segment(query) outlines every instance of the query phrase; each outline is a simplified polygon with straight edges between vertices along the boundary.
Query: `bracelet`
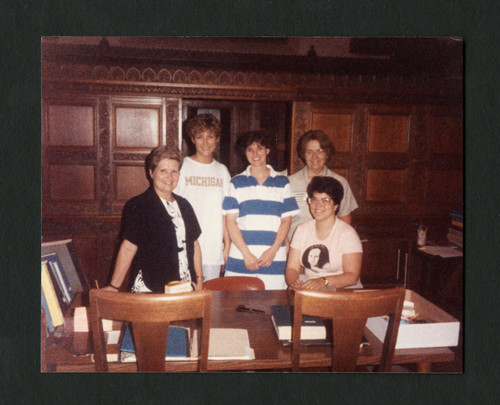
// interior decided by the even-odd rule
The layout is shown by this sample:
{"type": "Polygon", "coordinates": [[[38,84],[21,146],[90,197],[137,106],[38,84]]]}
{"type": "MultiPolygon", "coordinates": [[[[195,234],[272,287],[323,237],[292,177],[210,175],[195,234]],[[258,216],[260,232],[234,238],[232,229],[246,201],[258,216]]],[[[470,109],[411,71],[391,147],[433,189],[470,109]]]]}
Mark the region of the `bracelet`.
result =
{"type": "Polygon", "coordinates": [[[324,286],[328,286],[329,284],[329,282],[327,278],[326,277],[322,277],[325,282],[324,286]]]}
{"type": "Polygon", "coordinates": [[[201,278],[203,281],[204,277],[203,275],[199,276],[201,275],[196,275],[197,280],[198,279],[201,278]]]}
{"type": "Polygon", "coordinates": [[[118,291],[119,289],[120,288],[113,285],[110,283],[109,286],[114,289],[118,291]]]}

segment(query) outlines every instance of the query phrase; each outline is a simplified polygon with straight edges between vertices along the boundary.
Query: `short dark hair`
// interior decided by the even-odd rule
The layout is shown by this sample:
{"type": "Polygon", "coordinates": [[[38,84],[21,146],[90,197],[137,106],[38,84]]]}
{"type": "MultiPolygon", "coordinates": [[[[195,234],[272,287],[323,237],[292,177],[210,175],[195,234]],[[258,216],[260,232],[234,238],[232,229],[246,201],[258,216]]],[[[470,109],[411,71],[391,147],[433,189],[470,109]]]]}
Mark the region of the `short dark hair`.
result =
{"type": "Polygon", "coordinates": [[[302,135],[299,140],[297,146],[297,152],[300,159],[306,164],[305,153],[308,142],[315,140],[319,142],[320,146],[326,153],[326,162],[328,163],[331,158],[335,153],[335,148],[333,144],[327,135],[323,131],[319,130],[312,130],[314,131],[309,131],[302,135]]]}
{"type": "Polygon", "coordinates": [[[220,138],[222,126],[215,116],[211,114],[200,114],[191,118],[186,122],[185,127],[188,136],[192,139],[198,134],[205,131],[209,131],[213,133],[217,138],[220,138]]]}
{"type": "MultiPolygon", "coordinates": [[[[337,180],[331,177],[325,176],[314,176],[307,187],[307,193],[309,198],[312,198],[315,192],[318,193],[325,193],[333,200],[334,204],[339,206],[344,196],[344,190],[342,184],[337,180]]],[[[338,207],[335,213],[337,215],[339,209],[338,207]]]]}
{"type": "Polygon", "coordinates": [[[146,174],[149,181],[151,180],[150,172],[154,172],[160,161],[165,158],[177,161],[179,164],[179,170],[181,169],[183,162],[183,157],[182,153],[176,145],[172,144],[173,145],[160,146],[155,148],[150,152],[146,158],[145,163],[146,174]]]}
{"type": "Polygon", "coordinates": [[[274,143],[274,136],[269,132],[262,130],[258,130],[245,133],[239,136],[236,142],[234,147],[235,151],[243,162],[246,162],[246,149],[255,142],[271,150],[273,149],[274,143]]]}

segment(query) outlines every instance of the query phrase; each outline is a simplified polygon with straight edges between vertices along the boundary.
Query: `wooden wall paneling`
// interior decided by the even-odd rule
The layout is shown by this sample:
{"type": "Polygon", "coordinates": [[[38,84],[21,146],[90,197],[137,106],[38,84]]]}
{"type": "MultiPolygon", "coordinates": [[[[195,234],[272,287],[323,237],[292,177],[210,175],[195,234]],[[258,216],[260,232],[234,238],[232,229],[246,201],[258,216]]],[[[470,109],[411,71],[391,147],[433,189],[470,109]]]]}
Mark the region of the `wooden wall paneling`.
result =
{"type": "Polygon", "coordinates": [[[68,150],[87,150],[95,148],[97,136],[97,130],[98,102],[97,97],[89,95],[77,95],[66,92],[58,92],[50,95],[43,99],[42,118],[42,137],[43,145],[47,147],[68,150]]]}
{"type": "Polygon", "coordinates": [[[160,145],[161,114],[161,108],[155,108],[114,106],[115,129],[116,131],[114,135],[115,149],[126,148],[147,148],[151,149],[160,145]]]}
{"type": "Polygon", "coordinates": [[[437,215],[447,216],[450,209],[463,209],[463,114],[460,106],[448,106],[444,107],[428,106],[426,110],[425,123],[424,127],[426,132],[427,146],[427,169],[425,199],[425,211],[427,215],[437,215]]]}
{"type": "Polygon", "coordinates": [[[161,145],[164,138],[164,124],[163,126],[164,115],[163,100],[160,98],[138,97],[111,97],[112,113],[112,143],[113,151],[122,151],[126,150],[143,151],[149,151],[154,148],[161,145]]]}
{"type": "Polygon", "coordinates": [[[453,209],[463,209],[463,188],[462,171],[460,170],[437,168],[430,168],[427,173],[426,196],[426,215],[448,215],[449,211],[453,209]]]}
{"type": "Polygon", "coordinates": [[[453,110],[449,108],[430,107],[427,126],[429,133],[429,152],[432,154],[446,154],[463,155],[463,118],[460,109],[456,108],[453,110]]]}
{"type": "Polygon", "coordinates": [[[114,202],[124,203],[131,198],[145,191],[150,186],[146,175],[145,164],[141,162],[127,164],[123,163],[118,164],[114,164],[114,177],[115,181],[114,194],[113,196],[114,202]]]}
{"type": "Polygon", "coordinates": [[[425,212],[425,195],[426,173],[426,149],[425,116],[425,107],[416,105],[413,109],[414,119],[411,120],[412,126],[410,130],[410,169],[409,173],[410,177],[408,186],[407,199],[408,208],[414,221],[422,222],[422,218],[425,212]]]}
{"type": "Polygon", "coordinates": [[[48,106],[48,137],[47,142],[49,146],[90,147],[95,147],[95,105],[64,105],[52,104],[48,106]]]}
{"type": "Polygon", "coordinates": [[[368,126],[368,136],[367,153],[377,152],[398,153],[407,153],[409,148],[409,133],[410,129],[409,112],[405,111],[398,113],[398,109],[391,107],[381,109],[377,108],[369,109],[368,126]]]}
{"type": "Polygon", "coordinates": [[[367,106],[366,111],[366,124],[367,134],[365,164],[366,176],[365,191],[365,214],[385,214],[389,218],[393,216],[408,215],[407,198],[409,188],[411,155],[410,154],[410,132],[412,128],[412,107],[405,107],[380,105],[378,106],[367,106]]]}
{"type": "Polygon", "coordinates": [[[400,170],[392,169],[388,170],[372,169],[367,169],[366,198],[366,202],[399,202],[403,203],[405,200],[404,190],[405,192],[405,170],[400,170]]]}
{"type": "Polygon", "coordinates": [[[83,164],[51,164],[49,168],[49,176],[50,180],[49,195],[49,200],[65,200],[69,203],[72,201],[95,200],[96,196],[95,169],[95,165],[83,164]]]}
{"type": "Polygon", "coordinates": [[[42,116],[42,209],[43,215],[56,215],[73,213],[82,214],[97,213],[99,209],[98,172],[98,154],[97,150],[99,110],[97,97],[88,95],[76,95],[63,92],[53,94],[43,99],[42,116]]]}

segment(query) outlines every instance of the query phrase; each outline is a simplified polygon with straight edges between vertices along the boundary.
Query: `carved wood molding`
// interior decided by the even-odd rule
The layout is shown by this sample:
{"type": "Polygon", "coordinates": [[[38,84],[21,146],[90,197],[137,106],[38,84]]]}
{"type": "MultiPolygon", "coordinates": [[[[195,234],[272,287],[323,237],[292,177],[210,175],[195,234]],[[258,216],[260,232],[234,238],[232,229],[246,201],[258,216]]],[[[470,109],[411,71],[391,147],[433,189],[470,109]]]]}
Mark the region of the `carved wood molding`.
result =
{"type": "Polygon", "coordinates": [[[177,147],[179,147],[178,143],[179,129],[179,120],[181,115],[181,111],[179,111],[179,103],[175,100],[168,100],[166,104],[166,140],[167,144],[173,144],[177,147]]]}
{"type": "Polygon", "coordinates": [[[104,215],[113,213],[111,204],[112,198],[112,192],[111,185],[112,185],[110,157],[110,139],[111,135],[110,120],[110,105],[108,97],[99,97],[98,104],[98,109],[99,113],[98,120],[98,141],[99,149],[98,172],[99,186],[100,192],[98,193],[99,197],[99,213],[104,215]]]}
{"type": "Polygon", "coordinates": [[[48,91],[62,89],[77,91],[106,92],[120,93],[133,92],[186,96],[232,98],[255,98],[256,94],[267,99],[292,100],[304,97],[329,100],[333,96],[349,99],[371,96],[426,96],[461,99],[462,85],[454,81],[422,76],[411,76],[405,77],[393,74],[378,75],[358,74],[301,73],[254,71],[207,68],[174,67],[153,65],[147,66],[136,66],[70,63],[43,61],[42,68],[43,87],[48,91]]]}
{"type": "Polygon", "coordinates": [[[47,79],[42,82],[42,85],[44,94],[51,94],[57,92],[92,92],[96,93],[125,94],[135,93],[161,95],[180,98],[185,97],[252,100],[256,99],[286,101],[295,99],[296,90],[277,89],[226,87],[207,86],[177,85],[150,84],[137,82],[131,83],[116,82],[80,81],[73,81],[54,79],[47,79]]]}

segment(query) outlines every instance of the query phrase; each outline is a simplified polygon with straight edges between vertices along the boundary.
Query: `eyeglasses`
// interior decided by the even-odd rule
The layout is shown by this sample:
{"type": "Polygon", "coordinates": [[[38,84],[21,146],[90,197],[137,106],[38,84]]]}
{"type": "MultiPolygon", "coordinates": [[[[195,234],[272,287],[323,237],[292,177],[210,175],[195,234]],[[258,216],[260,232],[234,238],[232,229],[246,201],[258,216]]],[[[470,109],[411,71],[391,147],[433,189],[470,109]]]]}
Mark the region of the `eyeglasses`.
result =
{"type": "Polygon", "coordinates": [[[322,156],[327,153],[326,152],[325,150],[320,148],[321,149],[314,150],[310,150],[310,149],[305,151],[305,155],[307,156],[311,156],[315,155],[318,156],[322,156]]]}
{"type": "Polygon", "coordinates": [[[307,198],[307,200],[308,204],[313,205],[317,204],[328,205],[333,201],[332,199],[328,197],[324,198],[320,198],[320,199],[314,197],[312,198],[307,198]]]}

